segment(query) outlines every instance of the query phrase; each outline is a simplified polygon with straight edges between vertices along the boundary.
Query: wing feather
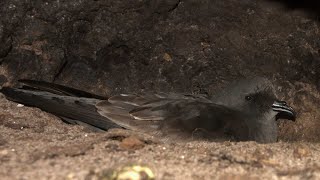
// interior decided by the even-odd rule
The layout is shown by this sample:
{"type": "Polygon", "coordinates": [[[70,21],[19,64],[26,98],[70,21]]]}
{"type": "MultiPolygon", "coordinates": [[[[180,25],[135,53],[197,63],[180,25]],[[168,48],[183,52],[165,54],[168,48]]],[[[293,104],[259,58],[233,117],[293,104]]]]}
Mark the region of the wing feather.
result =
{"type": "Polygon", "coordinates": [[[238,112],[223,106],[215,104],[202,96],[201,97],[192,95],[168,94],[163,93],[159,94],[144,94],[140,95],[136,94],[123,94],[111,97],[108,101],[102,101],[96,105],[98,112],[120,126],[129,129],[148,131],[153,131],[160,128],[175,128],[186,129],[191,131],[197,128],[205,128],[209,130],[216,130],[225,127],[228,122],[235,120],[238,112]]]}

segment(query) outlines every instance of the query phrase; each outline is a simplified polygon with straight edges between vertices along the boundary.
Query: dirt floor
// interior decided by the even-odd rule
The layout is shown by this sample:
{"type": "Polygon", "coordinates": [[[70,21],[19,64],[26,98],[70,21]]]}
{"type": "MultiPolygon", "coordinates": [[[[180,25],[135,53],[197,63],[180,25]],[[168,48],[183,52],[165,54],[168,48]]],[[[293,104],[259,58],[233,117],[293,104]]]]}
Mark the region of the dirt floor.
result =
{"type": "Polygon", "coordinates": [[[111,132],[95,133],[84,127],[64,124],[59,118],[35,108],[31,108],[7,101],[2,95],[0,101],[1,116],[0,127],[0,173],[1,179],[108,179],[112,173],[125,166],[138,165],[145,166],[151,169],[155,175],[156,179],[256,179],[320,179],[320,143],[297,142],[291,143],[282,141],[272,144],[258,144],[254,142],[224,142],[220,143],[195,141],[184,144],[162,144],[154,138],[122,130],[115,130],[111,132]]]}

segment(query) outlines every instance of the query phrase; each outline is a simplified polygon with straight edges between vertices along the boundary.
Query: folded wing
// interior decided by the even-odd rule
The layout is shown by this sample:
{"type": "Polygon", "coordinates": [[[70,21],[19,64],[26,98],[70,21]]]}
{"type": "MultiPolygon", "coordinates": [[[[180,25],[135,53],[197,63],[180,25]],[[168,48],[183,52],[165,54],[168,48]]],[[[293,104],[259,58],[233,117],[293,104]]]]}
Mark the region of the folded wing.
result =
{"type": "Polygon", "coordinates": [[[226,107],[212,103],[211,101],[202,96],[171,94],[123,94],[111,97],[106,101],[99,102],[96,106],[98,112],[120,126],[128,129],[137,130],[150,133],[160,131],[165,132],[169,132],[173,130],[177,130],[181,132],[193,132],[198,129],[203,129],[209,132],[227,131],[245,126],[241,113],[226,107]]]}

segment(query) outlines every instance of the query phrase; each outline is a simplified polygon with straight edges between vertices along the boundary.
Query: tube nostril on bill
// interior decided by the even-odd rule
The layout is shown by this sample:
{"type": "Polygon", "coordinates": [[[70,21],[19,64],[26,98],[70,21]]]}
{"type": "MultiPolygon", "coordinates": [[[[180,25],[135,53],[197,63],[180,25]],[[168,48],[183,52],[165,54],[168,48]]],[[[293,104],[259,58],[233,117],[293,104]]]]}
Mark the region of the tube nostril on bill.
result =
{"type": "Polygon", "coordinates": [[[278,102],[284,106],[286,106],[288,104],[284,101],[280,101],[278,102]]]}
{"type": "Polygon", "coordinates": [[[272,106],[272,108],[273,110],[278,112],[277,119],[288,119],[294,121],[295,121],[296,115],[296,113],[293,108],[288,105],[287,104],[285,101],[275,101],[272,106]]]}

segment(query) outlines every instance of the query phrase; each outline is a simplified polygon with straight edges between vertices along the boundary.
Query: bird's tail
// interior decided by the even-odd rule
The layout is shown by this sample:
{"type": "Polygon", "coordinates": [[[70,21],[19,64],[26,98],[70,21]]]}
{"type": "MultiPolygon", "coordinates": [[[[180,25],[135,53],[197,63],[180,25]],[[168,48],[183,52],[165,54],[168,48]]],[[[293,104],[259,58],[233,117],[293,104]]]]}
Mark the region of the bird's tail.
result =
{"type": "Polygon", "coordinates": [[[91,98],[100,99],[106,99],[106,97],[101,96],[84,91],[77,89],[61,85],[47,82],[41,81],[31,80],[23,79],[22,79],[18,81],[23,84],[22,89],[37,90],[45,91],[50,92],[54,94],[70,96],[79,97],[91,98]]]}
{"type": "Polygon", "coordinates": [[[22,81],[28,85],[26,89],[11,88],[9,87],[3,87],[0,91],[2,93],[10,100],[16,102],[29,106],[39,108],[45,111],[53,114],[59,117],[63,120],[67,122],[72,123],[82,124],[84,123],[89,125],[100,129],[107,130],[111,128],[120,127],[112,122],[107,118],[100,115],[97,111],[95,105],[102,100],[94,98],[88,98],[88,95],[92,97],[89,93],[84,97],[77,97],[82,94],[68,94],[66,93],[74,92],[72,88],[71,89],[67,87],[50,83],[37,81],[22,81]],[[58,93],[56,94],[52,92],[62,91],[59,89],[62,89],[65,94],[58,93]]]}

